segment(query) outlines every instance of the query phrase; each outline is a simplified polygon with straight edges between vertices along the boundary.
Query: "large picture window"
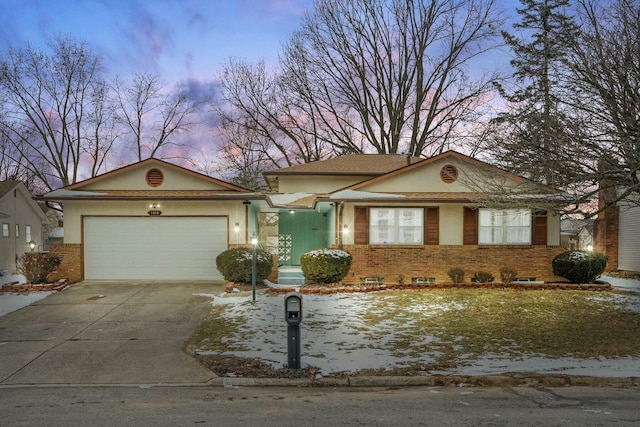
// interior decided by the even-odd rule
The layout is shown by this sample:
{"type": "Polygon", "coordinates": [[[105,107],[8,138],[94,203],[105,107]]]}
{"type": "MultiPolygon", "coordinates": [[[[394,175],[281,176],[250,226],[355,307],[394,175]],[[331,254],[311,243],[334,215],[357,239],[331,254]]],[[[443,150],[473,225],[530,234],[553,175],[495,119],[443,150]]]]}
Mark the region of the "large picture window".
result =
{"type": "Polygon", "coordinates": [[[479,209],[479,244],[531,244],[531,226],[532,222],[531,215],[531,211],[527,209],[508,209],[504,210],[484,209],[479,209]]]}
{"type": "Polygon", "coordinates": [[[369,242],[372,244],[423,244],[424,229],[423,212],[423,208],[388,208],[370,208],[369,231],[369,242]]]}

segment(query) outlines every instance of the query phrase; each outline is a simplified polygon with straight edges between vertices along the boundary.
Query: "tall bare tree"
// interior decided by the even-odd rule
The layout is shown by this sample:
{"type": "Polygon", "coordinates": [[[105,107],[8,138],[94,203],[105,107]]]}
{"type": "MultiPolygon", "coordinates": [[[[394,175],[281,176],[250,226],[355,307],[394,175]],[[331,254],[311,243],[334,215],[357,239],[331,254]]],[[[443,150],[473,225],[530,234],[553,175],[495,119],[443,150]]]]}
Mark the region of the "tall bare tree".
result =
{"type": "Polygon", "coordinates": [[[81,166],[89,165],[89,172],[95,175],[114,145],[115,137],[108,132],[107,118],[97,119],[106,102],[102,59],[85,44],[77,41],[70,37],[58,36],[48,43],[48,52],[39,51],[29,44],[22,47],[10,47],[0,60],[0,95],[3,99],[2,125],[0,129],[6,142],[11,145],[10,155],[13,162],[28,170],[47,189],[76,182],[80,176],[81,166]]]}
{"type": "Polygon", "coordinates": [[[575,88],[574,105],[579,113],[583,115],[591,137],[575,152],[589,174],[585,177],[593,187],[614,181],[622,192],[610,200],[611,204],[622,197],[640,204],[640,42],[640,0],[614,0],[606,3],[590,0],[579,0],[578,7],[582,33],[572,46],[571,57],[572,84],[575,88]]]}
{"type": "Polygon", "coordinates": [[[114,81],[114,88],[119,119],[129,131],[132,140],[124,143],[131,145],[138,161],[148,158],[157,156],[165,147],[185,145],[176,137],[181,134],[190,131],[197,122],[197,113],[200,103],[193,100],[186,89],[178,86],[172,90],[168,90],[161,84],[157,75],[145,73],[139,73],[129,82],[117,77],[114,81]]]}
{"type": "Polygon", "coordinates": [[[436,154],[452,146],[457,129],[476,118],[495,77],[492,73],[472,78],[469,69],[482,55],[495,46],[501,23],[493,0],[437,0],[428,2],[416,0],[319,0],[313,11],[305,16],[301,27],[284,46],[279,67],[273,75],[268,75],[262,65],[256,68],[235,62],[225,69],[222,80],[224,97],[239,117],[268,137],[289,165],[347,152],[406,153],[418,156],[436,154]]]}

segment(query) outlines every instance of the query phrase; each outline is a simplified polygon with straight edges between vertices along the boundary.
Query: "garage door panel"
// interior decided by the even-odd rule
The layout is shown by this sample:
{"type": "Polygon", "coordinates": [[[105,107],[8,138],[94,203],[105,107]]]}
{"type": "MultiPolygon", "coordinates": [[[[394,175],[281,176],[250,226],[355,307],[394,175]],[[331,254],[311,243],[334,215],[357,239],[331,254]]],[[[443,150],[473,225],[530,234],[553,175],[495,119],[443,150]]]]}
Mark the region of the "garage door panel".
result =
{"type": "Polygon", "coordinates": [[[218,280],[223,278],[215,267],[215,260],[218,254],[227,249],[227,218],[193,217],[170,217],[166,218],[148,217],[89,217],[84,219],[84,246],[85,278],[96,280],[121,279],[192,280],[218,280]]]}

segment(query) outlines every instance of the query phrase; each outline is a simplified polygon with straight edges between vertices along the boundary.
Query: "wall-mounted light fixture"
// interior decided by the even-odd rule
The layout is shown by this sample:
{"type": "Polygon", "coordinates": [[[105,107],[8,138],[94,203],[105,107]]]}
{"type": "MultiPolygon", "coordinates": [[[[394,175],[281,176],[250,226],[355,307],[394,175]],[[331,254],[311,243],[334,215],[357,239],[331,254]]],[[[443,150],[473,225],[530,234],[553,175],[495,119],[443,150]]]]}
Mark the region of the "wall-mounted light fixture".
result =
{"type": "Polygon", "coordinates": [[[291,214],[294,214],[296,211],[293,209],[289,210],[290,215],[291,214]]]}
{"type": "Polygon", "coordinates": [[[160,204],[158,203],[152,203],[148,212],[148,214],[151,216],[158,216],[162,214],[162,212],[160,209],[160,204]]]}
{"type": "Polygon", "coordinates": [[[591,252],[593,251],[593,247],[592,245],[588,245],[586,249],[587,249],[587,251],[591,252]]]}
{"type": "Polygon", "coordinates": [[[34,250],[36,246],[36,242],[32,240],[28,243],[30,248],[31,252],[34,252],[34,250]]]}
{"type": "Polygon", "coordinates": [[[235,223],[234,230],[236,233],[240,231],[240,227],[239,223],[235,223]]]}
{"type": "Polygon", "coordinates": [[[344,225],[342,231],[343,235],[347,235],[349,232],[349,230],[348,225],[344,225]]]}

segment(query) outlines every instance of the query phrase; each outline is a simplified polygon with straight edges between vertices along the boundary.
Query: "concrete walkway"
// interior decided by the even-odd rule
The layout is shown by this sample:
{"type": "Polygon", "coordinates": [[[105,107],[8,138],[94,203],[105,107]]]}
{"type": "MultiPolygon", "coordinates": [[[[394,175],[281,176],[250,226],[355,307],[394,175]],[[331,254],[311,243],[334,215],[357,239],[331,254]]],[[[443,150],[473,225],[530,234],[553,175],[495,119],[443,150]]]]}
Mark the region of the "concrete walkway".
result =
{"type": "Polygon", "coordinates": [[[54,294],[32,305],[0,317],[0,385],[65,384],[205,384],[214,378],[214,374],[183,352],[183,344],[210,311],[210,299],[193,294],[219,294],[225,290],[222,282],[188,282],[173,283],[141,281],[137,282],[85,282],[74,285],[62,292],[54,294]]]}

